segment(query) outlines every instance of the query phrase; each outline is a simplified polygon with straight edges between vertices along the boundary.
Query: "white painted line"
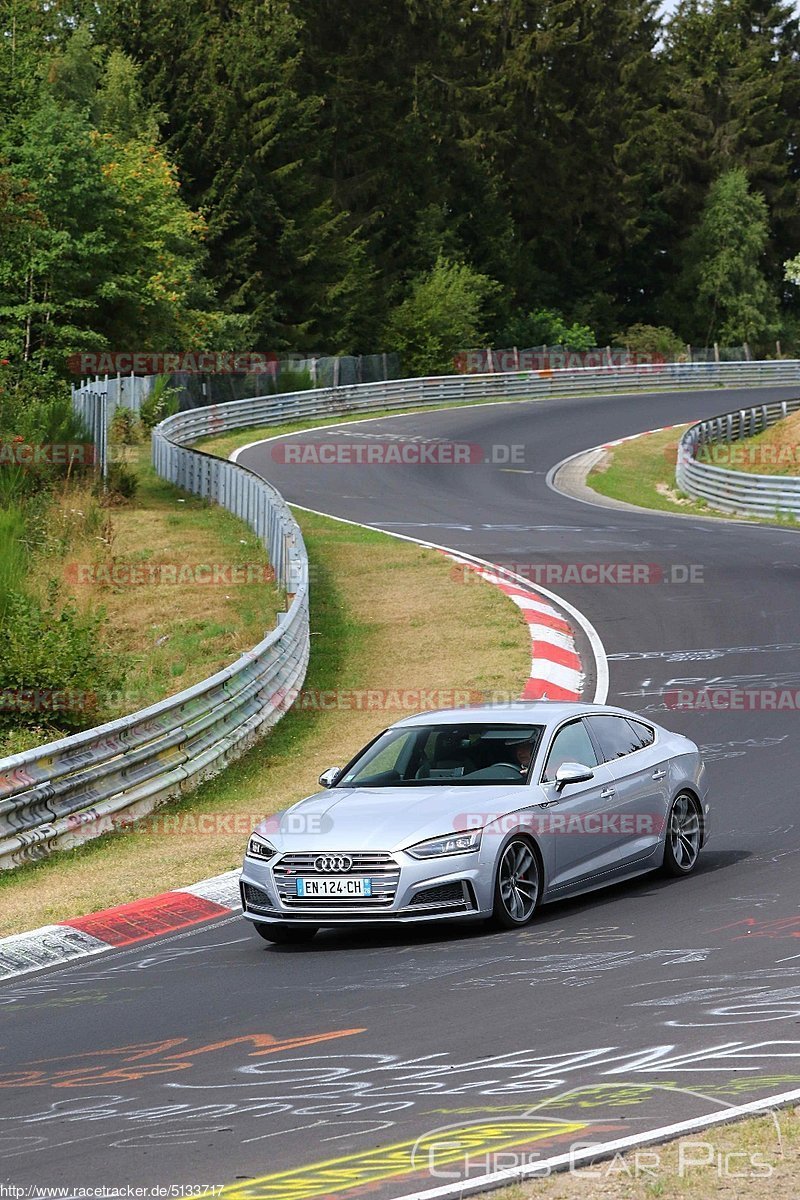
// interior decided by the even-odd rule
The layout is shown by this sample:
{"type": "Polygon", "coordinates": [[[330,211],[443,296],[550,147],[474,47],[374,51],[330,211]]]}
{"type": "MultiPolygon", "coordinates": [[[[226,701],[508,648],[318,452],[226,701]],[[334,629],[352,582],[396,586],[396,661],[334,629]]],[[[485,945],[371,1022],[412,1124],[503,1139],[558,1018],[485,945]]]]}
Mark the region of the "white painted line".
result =
{"type": "Polygon", "coordinates": [[[449,1197],[461,1197],[534,1178],[546,1176],[548,1172],[608,1157],[625,1150],[655,1142],[665,1142],[683,1134],[709,1128],[747,1116],[758,1114],[779,1106],[791,1104],[800,1100],[800,1088],[737,1106],[733,1106],[714,1113],[622,1138],[536,1161],[525,1166],[508,1168],[471,1179],[399,1196],[394,1200],[444,1200],[449,1197]]]}

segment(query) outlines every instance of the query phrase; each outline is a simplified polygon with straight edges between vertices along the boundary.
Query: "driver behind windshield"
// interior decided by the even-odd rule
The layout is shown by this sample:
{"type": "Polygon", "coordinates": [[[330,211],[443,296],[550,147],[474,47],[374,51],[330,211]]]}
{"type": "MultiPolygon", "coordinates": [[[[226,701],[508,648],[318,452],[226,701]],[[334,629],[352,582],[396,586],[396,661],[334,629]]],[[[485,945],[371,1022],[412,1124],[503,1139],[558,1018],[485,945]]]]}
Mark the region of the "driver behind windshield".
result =
{"type": "Polygon", "coordinates": [[[533,744],[529,741],[518,743],[513,747],[514,758],[519,765],[521,774],[526,775],[529,769],[533,755],[533,744]]]}

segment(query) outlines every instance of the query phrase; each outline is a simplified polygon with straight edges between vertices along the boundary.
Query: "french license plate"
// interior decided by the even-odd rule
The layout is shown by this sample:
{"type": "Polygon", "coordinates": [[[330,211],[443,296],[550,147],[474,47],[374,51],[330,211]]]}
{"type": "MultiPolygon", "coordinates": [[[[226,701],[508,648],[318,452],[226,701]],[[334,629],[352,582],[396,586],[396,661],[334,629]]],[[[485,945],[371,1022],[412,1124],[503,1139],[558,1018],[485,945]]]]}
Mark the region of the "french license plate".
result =
{"type": "Polygon", "coordinates": [[[372,897],[372,880],[367,878],[355,878],[331,877],[309,878],[298,877],[296,881],[298,897],[372,897]]]}

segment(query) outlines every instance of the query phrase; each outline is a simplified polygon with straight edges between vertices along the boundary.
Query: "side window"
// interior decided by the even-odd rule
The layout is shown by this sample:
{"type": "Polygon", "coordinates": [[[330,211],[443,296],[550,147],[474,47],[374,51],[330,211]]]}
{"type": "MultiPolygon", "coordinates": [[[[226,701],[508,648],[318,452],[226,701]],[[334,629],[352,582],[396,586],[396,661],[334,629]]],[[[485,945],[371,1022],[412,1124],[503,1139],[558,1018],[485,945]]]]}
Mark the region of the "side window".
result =
{"type": "Polygon", "coordinates": [[[639,742],[635,749],[640,749],[653,744],[655,737],[653,730],[641,722],[629,719],[628,722],[639,742]]]}
{"type": "Polygon", "coordinates": [[[591,740],[582,720],[578,719],[561,728],[554,738],[545,766],[543,777],[545,781],[552,782],[559,767],[567,761],[593,767],[597,765],[597,757],[591,740]]]}
{"type": "Polygon", "coordinates": [[[587,717],[593,734],[599,744],[604,762],[609,762],[633,752],[640,747],[640,740],[639,735],[635,733],[631,725],[625,718],[612,715],[602,715],[587,717]]]}

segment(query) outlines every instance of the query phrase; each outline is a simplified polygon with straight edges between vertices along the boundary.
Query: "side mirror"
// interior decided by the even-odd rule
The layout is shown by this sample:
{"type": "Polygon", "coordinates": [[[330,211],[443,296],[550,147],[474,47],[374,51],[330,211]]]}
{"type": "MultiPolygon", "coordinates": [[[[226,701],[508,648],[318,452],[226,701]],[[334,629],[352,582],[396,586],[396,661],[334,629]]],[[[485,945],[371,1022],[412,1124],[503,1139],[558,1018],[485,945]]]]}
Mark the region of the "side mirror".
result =
{"type": "Polygon", "coordinates": [[[321,786],[326,789],[334,787],[341,773],[341,768],[337,767],[331,767],[324,771],[320,776],[318,781],[321,786]]]}
{"type": "Polygon", "coordinates": [[[557,790],[560,791],[568,785],[587,781],[593,778],[593,770],[586,766],[578,763],[568,762],[563,764],[556,770],[555,782],[557,790]]]}

